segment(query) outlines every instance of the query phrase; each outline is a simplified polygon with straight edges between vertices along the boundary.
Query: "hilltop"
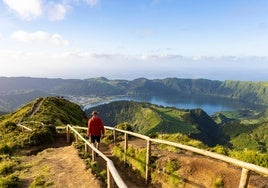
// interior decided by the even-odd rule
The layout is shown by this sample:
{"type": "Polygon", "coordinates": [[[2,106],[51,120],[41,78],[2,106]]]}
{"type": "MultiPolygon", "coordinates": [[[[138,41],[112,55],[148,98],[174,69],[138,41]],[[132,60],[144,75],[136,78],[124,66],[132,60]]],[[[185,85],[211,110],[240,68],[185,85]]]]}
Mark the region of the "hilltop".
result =
{"type": "Polygon", "coordinates": [[[56,126],[70,124],[77,125],[75,124],[82,125],[86,125],[87,121],[87,117],[80,107],[80,106],[65,99],[61,97],[48,97],[42,98],[42,97],[34,100],[26,104],[12,113],[1,116],[1,120],[0,125],[5,124],[7,122],[21,123],[26,125],[33,121],[42,122],[43,124],[56,126]]]}
{"type": "MultiPolygon", "coordinates": [[[[0,187],[29,187],[30,185],[33,187],[38,186],[40,182],[42,186],[48,185],[46,181],[50,182],[50,185],[59,181],[53,176],[48,174],[52,169],[56,173],[68,174],[68,170],[73,168],[73,162],[77,161],[81,169],[73,170],[72,175],[86,179],[91,172],[85,170],[85,166],[79,157],[76,151],[70,147],[66,148],[67,144],[65,139],[67,135],[56,130],[56,126],[63,126],[67,124],[85,126],[87,122],[87,118],[85,114],[81,109],[80,106],[60,97],[46,97],[44,98],[38,98],[26,104],[12,113],[6,114],[0,116],[0,136],[1,140],[0,147],[0,187]],[[62,151],[68,151],[68,153],[63,153],[54,149],[46,150],[47,152],[35,157],[35,154],[47,148],[57,148],[63,146],[62,151]],[[23,131],[16,124],[22,124],[32,129],[32,131],[23,131]],[[56,161],[52,159],[62,161],[66,168],[64,168],[56,161]],[[64,169],[67,172],[59,172],[64,169]]],[[[76,181],[76,178],[68,176],[73,185],[79,185],[83,181],[76,181]]],[[[60,185],[65,185],[69,182],[64,179],[65,184],[60,185]]],[[[92,174],[91,175],[92,178],[96,179],[92,174]]]]}
{"type": "Polygon", "coordinates": [[[85,114],[80,107],[80,106],[60,97],[46,97],[44,98],[39,98],[26,104],[20,108],[15,111],[11,113],[0,116],[0,136],[3,141],[0,145],[0,153],[14,153],[17,149],[30,146],[37,145],[41,145],[55,142],[56,136],[56,126],[62,126],[68,124],[83,126],[86,126],[87,122],[87,118],[85,114]],[[27,132],[21,132],[20,128],[15,125],[17,124],[21,124],[26,126],[32,129],[33,131],[29,133],[27,132]]]}

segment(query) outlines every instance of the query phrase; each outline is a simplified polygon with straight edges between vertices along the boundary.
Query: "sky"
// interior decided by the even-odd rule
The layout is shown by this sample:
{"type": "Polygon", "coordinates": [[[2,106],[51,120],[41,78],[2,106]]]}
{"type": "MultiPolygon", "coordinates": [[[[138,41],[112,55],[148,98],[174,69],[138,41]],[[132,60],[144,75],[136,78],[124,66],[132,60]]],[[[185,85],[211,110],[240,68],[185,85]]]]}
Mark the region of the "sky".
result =
{"type": "Polygon", "coordinates": [[[123,79],[130,80],[142,77],[152,79],[172,77],[197,79],[202,78],[214,80],[268,81],[268,0],[263,0],[0,0],[0,76],[11,77],[17,77],[21,76],[72,79],[84,79],[96,77],[105,77],[109,79],[123,79]]]}

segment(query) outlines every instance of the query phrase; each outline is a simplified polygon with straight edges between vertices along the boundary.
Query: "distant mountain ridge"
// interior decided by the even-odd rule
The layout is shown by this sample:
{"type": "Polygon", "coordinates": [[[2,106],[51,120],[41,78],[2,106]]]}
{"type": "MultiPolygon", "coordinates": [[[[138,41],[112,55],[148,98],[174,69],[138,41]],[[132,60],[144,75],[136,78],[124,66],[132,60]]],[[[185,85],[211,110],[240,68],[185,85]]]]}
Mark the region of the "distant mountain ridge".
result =
{"type": "Polygon", "coordinates": [[[192,95],[197,96],[207,96],[220,97],[238,100],[249,103],[254,104],[268,105],[268,82],[234,81],[219,81],[203,79],[182,79],[176,78],[154,79],[138,78],[130,81],[128,80],[110,80],[104,77],[84,79],[85,80],[75,79],[56,79],[42,78],[20,77],[0,77],[0,111],[11,111],[23,104],[32,100],[38,97],[55,95],[64,96],[72,95],[77,96],[116,96],[120,95],[129,96],[176,96],[180,97],[192,95]]]}

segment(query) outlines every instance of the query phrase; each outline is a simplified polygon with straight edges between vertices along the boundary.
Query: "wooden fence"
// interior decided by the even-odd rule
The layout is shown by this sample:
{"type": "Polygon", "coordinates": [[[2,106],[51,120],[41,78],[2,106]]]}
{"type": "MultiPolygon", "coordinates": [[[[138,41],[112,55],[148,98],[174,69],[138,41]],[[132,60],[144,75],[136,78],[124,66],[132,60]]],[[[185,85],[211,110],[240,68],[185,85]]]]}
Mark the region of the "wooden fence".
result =
{"type": "Polygon", "coordinates": [[[75,135],[76,141],[78,141],[78,138],[85,142],[85,151],[88,151],[88,149],[86,148],[90,147],[92,151],[92,160],[95,161],[95,155],[96,153],[106,161],[107,167],[107,187],[109,188],[113,187],[114,183],[115,182],[118,187],[121,188],[127,188],[127,186],[121,178],[112,161],[96,148],[95,149],[94,145],[89,142],[82,136],[80,134],[75,128],[86,129],[88,128],[80,127],[72,127],[71,125],[67,125],[66,128],[67,138],[67,142],[70,142],[70,132],[73,131],[75,135]]]}
{"type": "MultiPolygon", "coordinates": [[[[189,151],[206,156],[212,158],[220,160],[241,168],[242,169],[241,174],[239,185],[239,188],[247,188],[249,183],[250,171],[252,171],[260,174],[266,176],[268,176],[268,169],[263,167],[241,161],[230,157],[219,154],[204,150],[189,146],[177,143],[159,139],[153,139],[147,136],[132,132],[119,129],[113,127],[105,126],[105,130],[106,129],[113,131],[114,144],[115,142],[116,144],[116,132],[120,132],[124,134],[124,150],[125,154],[128,148],[128,135],[130,135],[146,140],[147,144],[145,173],[146,173],[145,182],[147,184],[149,183],[150,175],[150,164],[151,150],[151,146],[152,142],[169,145],[169,146],[173,146],[181,149],[189,151]]],[[[74,128],[87,130],[87,128],[83,127],[76,127],[74,128]]]]}
{"type": "MultiPolygon", "coordinates": [[[[107,187],[110,188],[114,187],[114,183],[120,188],[127,188],[126,184],[124,182],[121,178],[112,161],[97,149],[82,136],[80,134],[77,130],[70,125],[67,125],[66,128],[66,137],[68,144],[70,141],[70,134],[72,130],[75,136],[77,142],[79,137],[84,143],[85,141],[85,151],[88,151],[88,147],[90,147],[92,151],[92,160],[95,161],[95,157],[96,153],[106,161],[107,167],[107,187]]],[[[32,131],[32,129],[25,126],[19,123],[18,122],[17,126],[22,128],[22,131],[32,131]]],[[[57,129],[65,129],[65,127],[64,127],[60,126],[62,127],[57,127],[57,129]]],[[[85,129],[87,128],[81,127],[75,127],[79,129],[80,128],[85,129]]]]}
{"type": "Polygon", "coordinates": [[[21,127],[23,132],[26,131],[32,131],[32,129],[25,126],[19,123],[19,124],[16,125],[19,127],[21,127]]]}
{"type": "MultiPolygon", "coordinates": [[[[248,163],[226,156],[193,147],[177,143],[159,139],[153,139],[147,136],[132,132],[119,129],[112,127],[105,126],[105,129],[113,131],[114,144],[116,141],[116,132],[120,132],[124,134],[124,152],[126,153],[128,146],[128,135],[130,135],[146,140],[147,144],[146,158],[146,162],[145,166],[146,172],[145,183],[147,184],[150,178],[150,166],[151,148],[152,142],[157,143],[164,144],[182,149],[206,156],[211,158],[220,160],[241,168],[241,175],[239,184],[239,188],[247,188],[249,180],[250,175],[250,171],[252,171],[265,176],[268,176],[268,169],[263,167],[248,163]]],[[[70,142],[70,132],[73,131],[75,135],[76,142],[78,138],[85,142],[85,151],[89,146],[92,150],[92,159],[94,160],[95,153],[99,154],[107,163],[107,180],[108,188],[112,187],[114,182],[115,182],[118,187],[122,188],[126,188],[127,186],[121,178],[119,174],[114,166],[113,162],[97,149],[82,136],[79,133],[76,129],[88,130],[86,127],[82,127],[67,125],[66,128],[67,138],[67,142],[70,142]]],[[[18,125],[25,129],[28,128],[21,125],[18,125]]]]}

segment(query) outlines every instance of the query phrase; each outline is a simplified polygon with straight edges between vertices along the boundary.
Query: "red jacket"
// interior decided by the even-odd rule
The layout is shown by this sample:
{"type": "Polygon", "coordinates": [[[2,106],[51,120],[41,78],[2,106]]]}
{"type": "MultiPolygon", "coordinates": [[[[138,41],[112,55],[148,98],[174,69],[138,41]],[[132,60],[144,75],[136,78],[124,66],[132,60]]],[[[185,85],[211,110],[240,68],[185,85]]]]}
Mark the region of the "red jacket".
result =
{"type": "Polygon", "coordinates": [[[104,135],[105,129],[104,130],[104,125],[102,121],[99,117],[95,116],[94,116],[90,118],[88,122],[88,126],[87,135],[90,136],[88,135],[95,136],[99,136],[104,135]]]}

